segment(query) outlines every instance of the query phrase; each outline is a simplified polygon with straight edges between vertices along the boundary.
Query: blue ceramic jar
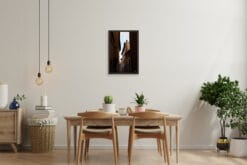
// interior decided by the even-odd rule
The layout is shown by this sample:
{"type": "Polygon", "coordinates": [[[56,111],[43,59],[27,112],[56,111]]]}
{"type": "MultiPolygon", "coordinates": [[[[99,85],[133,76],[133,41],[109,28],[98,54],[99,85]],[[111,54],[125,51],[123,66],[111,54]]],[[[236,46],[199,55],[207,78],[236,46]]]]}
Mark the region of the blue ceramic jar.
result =
{"type": "Polygon", "coordinates": [[[10,103],[9,108],[9,109],[16,110],[20,107],[20,104],[15,100],[17,99],[12,99],[14,100],[10,103]]]}

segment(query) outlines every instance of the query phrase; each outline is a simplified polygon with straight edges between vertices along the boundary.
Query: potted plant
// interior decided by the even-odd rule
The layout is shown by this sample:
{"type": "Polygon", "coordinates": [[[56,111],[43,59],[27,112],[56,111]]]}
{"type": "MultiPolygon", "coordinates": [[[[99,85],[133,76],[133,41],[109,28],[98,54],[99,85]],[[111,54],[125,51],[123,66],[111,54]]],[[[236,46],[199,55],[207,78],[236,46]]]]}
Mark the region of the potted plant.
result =
{"type": "Polygon", "coordinates": [[[144,112],[145,110],[144,104],[145,105],[147,105],[147,100],[142,92],[141,94],[135,93],[136,97],[135,100],[135,104],[136,102],[137,106],[135,106],[135,111],[138,112],[144,112]]]}
{"type": "Polygon", "coordinates": [[[230,117],[229,125],[227,125],[233,129],[237,129],[238,131],[238,137],[231,138],[230,147],[230,153],[232,156],[241,157],[247,157],[247,138],[243,136],[246,135],[247,135],[247,92],[245,91],[240,91],[239,93],[235,94],[235,98],[230,101],[230,105],[228,106],[231,106],[230,117]]]}
{"type": "Polygon", "coordinates": [[[26,96],[24,94],[22,95],[17,94],[13,99],[14,100],[10,103],[9,108],[10,109],[16,110],[20,107],[20,103],[18,103],[26,99],[26,96]]]}
{"type": "Polygon", "coordinates": [[[113,97],[111,96],[105,96],[104,99],[103,108],[105,112],[108,112],[115,113],[116,109],[115,111],[115,104],[111,103],[113,102],[113,97]]]}
{"type": "Polygon", "coordinates": [[[221,134],[217,142],[217,149],[220,150],[224,150],[228,151],[229,147],[229,141],[226,136],[225,134],[226,122],[229,117],[229,113],[230,111],[229,107],[227,107],[228,102],[227,101],[224,97],[230,99],[232,98],[231,93],[235,91],[239,91],[238,82],[239,81],[231,81],[229,77],[223,77],[219,74],[218,77],[217,81],[213,82],[205,82],[201,88],[201,93],[200,100],[202,100],[217,108],[217,116],[220,120],[219,121],[221,130],[221,134]]]}

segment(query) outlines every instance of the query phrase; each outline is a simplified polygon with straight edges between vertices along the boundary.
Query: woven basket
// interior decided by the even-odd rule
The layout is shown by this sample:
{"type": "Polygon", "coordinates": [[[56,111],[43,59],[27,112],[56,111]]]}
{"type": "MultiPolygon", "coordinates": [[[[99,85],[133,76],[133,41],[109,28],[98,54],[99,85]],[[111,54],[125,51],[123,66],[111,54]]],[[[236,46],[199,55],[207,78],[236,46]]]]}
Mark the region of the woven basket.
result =
{"type": "Polygon", "coordinates": [[[31,146],[32,152],[37,153],[48,152],[53,150],[54,146],[55,129],[55,125],[51,125],[35,126],[30,125],[29,128],[31,142],[31,146]]]}

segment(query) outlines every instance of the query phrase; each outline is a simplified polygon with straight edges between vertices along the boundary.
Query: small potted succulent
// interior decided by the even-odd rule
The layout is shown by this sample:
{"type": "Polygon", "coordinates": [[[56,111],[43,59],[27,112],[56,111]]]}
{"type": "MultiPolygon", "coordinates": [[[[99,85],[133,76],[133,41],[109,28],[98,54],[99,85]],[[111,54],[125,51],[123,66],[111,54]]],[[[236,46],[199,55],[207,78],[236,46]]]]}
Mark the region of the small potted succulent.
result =
{"type": "Polygon", "coordinates": [[[20,108],[20,103],[18,102],[25,100],[26,98],[26,96],[24,94],[22,95],[17,94],[13,99],[14,100],[10,103],[9,108],[9,109],[16,110],[19,108],[20,108]]]}
{"type": "Polygon", "coordinates": [[[116,109],[115,108],[115,104],[113,104],[113,97],[111,96],[105,96],[104,99],[103,108],[105,112],[108,112],[115,113],[116,109]]]}
{"type": "Polygon", "coordinates": [[[145,110],[145,109],[144,105],[148,105],[146,104],[148,103],[146,98],[145,97],[143,93],[139,94],[137,93],[134,94],[136,95],[135,102],[137,105],[135,108],[135,111],[138,112],[144,112],[145,110]]]}

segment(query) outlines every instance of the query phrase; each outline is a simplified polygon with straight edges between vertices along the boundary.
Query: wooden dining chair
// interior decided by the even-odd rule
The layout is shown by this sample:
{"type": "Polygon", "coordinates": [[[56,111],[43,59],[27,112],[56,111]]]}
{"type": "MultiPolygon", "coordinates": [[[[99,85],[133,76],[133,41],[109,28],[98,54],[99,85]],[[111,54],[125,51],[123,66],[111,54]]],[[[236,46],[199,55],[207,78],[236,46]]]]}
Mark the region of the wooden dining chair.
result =
{"type": "MultiPolygon", "coordinates": [[[[84,143],[89,143],[89,139],[94,138],[101,138],[108,139],[112,140],[113,144],[114,157],[114,161],[115,165],[119,164],[118,163],[117,135],[114,120],[114,116],[116,116],[116,114],[99,111],[89,111],[91,112],[86,112],[78,113],[77,115],[81,117],[81,121],[80,128],[78,143],[77,156],[77,164],[79,164],[83,154],[83,149],[84,143]],[[84,120],[94,120],[100,122],[99,120],[104,121],[104,125],[104,126],[99,128],[100,125],[84,126],[84,120]],[[105,124],[106,122],[107,124],[106,126],[105,124]]],[[[84,152],[88,152],[88,148],[86,146],[84,152]]],[[[84,145],[88,145],[89,147],[89,144],[84,145]]]]}
{"type": "MultiPolygon", "coordinates": [[[[89,148],[90,142],[90,138],[89,138],[85,140],[84,156],[85,161],[88,157],[89,148]]],[[[110,129],[113,127],[109,126],[99,125],[101,126],[87,126],[88,129],[95,129],[96,131],[100,131],[102,129],[110,129]]],[[[119,155],[119,147],[118,134],[118,130],[116,125],[115,127],[116,135],[117,151],[118,157],[119,155]]],[[[88,112],[101,111],[102,113],[103,109],[101,108],[97,109],[89,109],[85,111],[88,112]]]]}
{"type": "Polygon", "coordinates": [[[128,147],[128,151],[129,165],[131,164],[132,158],[133,144],[134,140],[144,138],[150,138],[161,139],[163,146],[164,159],[165,163],[167,160],[168,165],[170,165],[170,160],[168,150],[167,136],[166,129],[166,115],[158,112],[153,112],[148,111],[144,112],[137,112],[131,113],[128,115],[133,116],[133,121],[131,126],[130,127],[129,143],[128,147]],[[150,123],[145,122],[148,120],[161,121],[162,121],[162,123],[163,129],[158,128],[151,129],[150,123]],[[150,126],[150,128],[149,129],[138,127],[141,126],[150,126]]]}
{"type": "MultiPolygon", "coordinates": [[[[157,150],[160,154],[162,156],[161,142],[159,138],[156,139],[157,145],[157,150]]],[[[150,126],[152,127],[148,126],[139,126],[139,128],[152,129],[156,128],[154,129],[160,129],[160,126],[150,126]]],[[[151,109],[147,108],[146,110],[145,108],[145,112],[160,112],[160,110],[155,109],[151,109]]],[[[128,114],[135,112],[129,107],[127,107],[127,110],[128,114]]],[[[138,126],[135,127],[138,128],[138,126]]]]}

